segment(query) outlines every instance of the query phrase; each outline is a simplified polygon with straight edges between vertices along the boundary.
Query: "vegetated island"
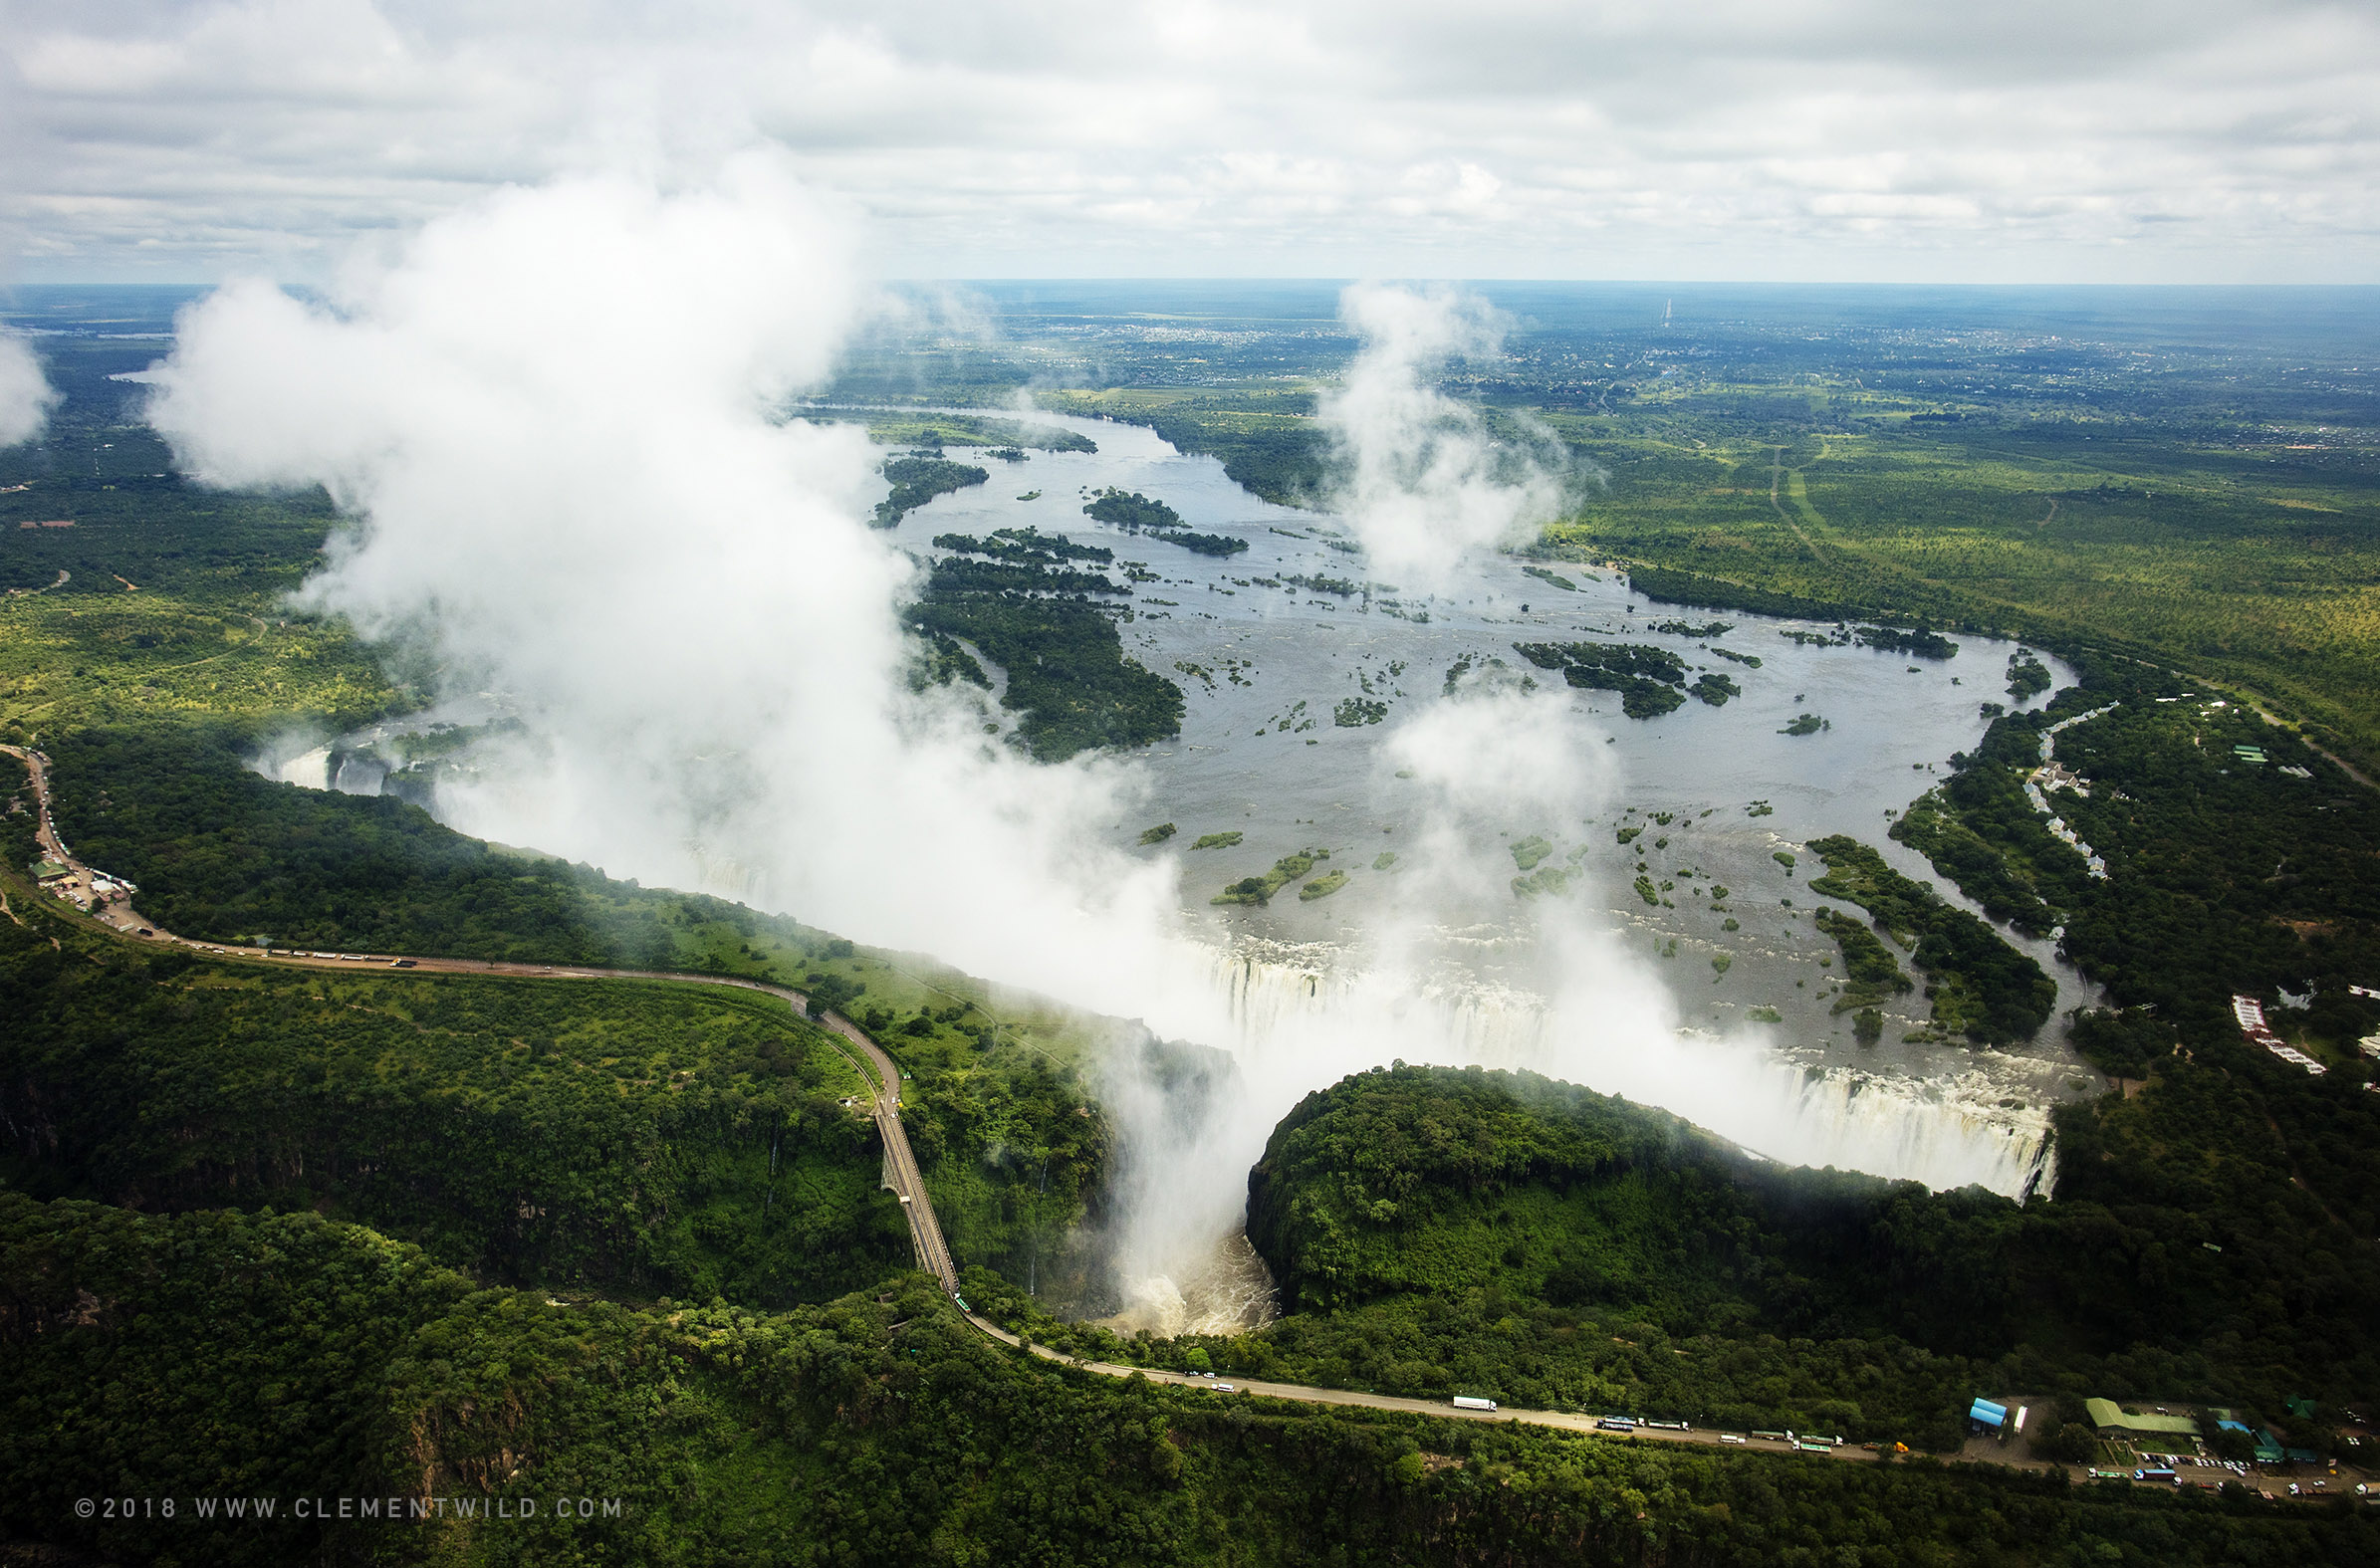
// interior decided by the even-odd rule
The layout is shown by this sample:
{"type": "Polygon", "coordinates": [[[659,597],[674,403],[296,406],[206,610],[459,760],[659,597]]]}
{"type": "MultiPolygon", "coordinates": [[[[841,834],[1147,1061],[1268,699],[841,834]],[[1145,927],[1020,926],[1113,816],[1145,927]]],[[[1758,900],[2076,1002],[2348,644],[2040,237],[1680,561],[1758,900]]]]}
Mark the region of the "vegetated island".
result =
{"type": "MultiPolygon", "coordinates": [[[[870,440],[879,444],[916,448],[938,454],[942,447],[978,448],[1009,461],[1023,461],[1025,449],[1053,452],[1095,453],[1098,445],[1090,438],[1059,426],[967,414],[903,412],[871,412],[863,416],[870,440]]],[[[821,422],[830,422],[825,417],[812,415],[821,422]]]]}
{"type": "Polygon", "coordinates": [[[1209,902],[1215,905],[1265,905],[1283,886],[1306,876],[1317,862],[1329,858],[1328,850],[1309,848],[1279,859],[1269,871],[1233,882],[1209,902]]]}
{"type": "Polygon", "coordinates": [[[886,460],[880,471],[891,484],[891,494],[874,508],[872,525],[883,530],[897,526],[907,513],[942,495],[987,483],[990,471],[979,467],[947,461],[936,455],[911,454],[886,460]]]}
{"type": "Polygon", "coordinates": [[[1127,595],[1129,587],[1065,563],[1112,554],[1029,530],[1003,530],[978,543],[998,558],[987,561],[954,555],[935,560],[920,599],[903,613],[906,622],[926,639],[931,660],[919,680],[966,680],[989,690],[989,679],[959,644],[971,643],[1007,671],[1003,706],[1019,714],[1016,739],[1037,757],[1054,761],[1096,747],[1140,746],[1178,733],[1186,703],[1180,686],[1125,657],[1111,612],[1092,602],[1091,595],[1127,595]]]}
{"type": "MultiPolygon", "coordinates": [[[[2034,960],[2016,949],[1984,921],[1889,867],[1874,848],[1842,834],[1811,840],[1808,848],[1826,862],[1828,873],[1809,882],[1811,892],[1856,903],[1870,912],[1876,927],[1912,953],[1913,962],[1927,974],[1934,1026],[1946,1034],[1961,1034],[1975,1043],[2005,1045],[2031,1038],[2047,1020],[2056,1001],[2055,986],[2034,960]]],[[[1888,991],[1905,992],[1910,986],[1887,951],[1859,923],[1821,909],[1818,923],[1841,947],[1852,983],[1835,1005],[1835,1011],[1872,1003],[1888,991]]]]}
{"type": "MultiPolygon", "coordinates": [[[[1623,714],[1634,719],[1650,719],[1675,710],[1685,701],[1686,666],[1679,654],[1644,644],[1579,642],[1561,643],[1514,643],[1515,650],[1537,668],[1560,672],[1567,684],[1577,688],[1612,691],[1621,694],[1623,714]]],[[[1699,700],[1716,707],[1741,691],[1729,677],[1707,674],[1690,690],[1699,700]]]]}
{"type": "Polygon", "coordinates": [[[1189,531],[1177,512],[1169,506],[1136,493],[1108,487],[1082,509],[1085,514],[1131,533],[1148,533],[1157,538],[1207,557],[1226,558],[1249,550],[1249,543],[1244,539],[1189,531]]]}

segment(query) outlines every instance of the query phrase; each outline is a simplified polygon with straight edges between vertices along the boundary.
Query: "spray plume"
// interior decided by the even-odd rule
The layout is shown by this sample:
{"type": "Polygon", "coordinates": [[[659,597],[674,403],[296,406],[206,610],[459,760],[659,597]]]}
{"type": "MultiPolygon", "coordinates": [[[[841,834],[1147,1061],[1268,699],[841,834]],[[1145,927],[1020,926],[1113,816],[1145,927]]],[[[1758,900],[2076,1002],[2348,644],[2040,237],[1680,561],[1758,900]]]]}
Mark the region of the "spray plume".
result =
{"type": "Polygon", "coordinates": [[[0,447],[11,446],[38,438],[46,428],[49,414],[60,395],[50,386],[39,358],[19,335],[0,332],[0,447]]]}
{"type": "MultiPolygon", "coordinates": [[[[308,307],[259,282],[229,286],[185,314],[150,412],[188,470],[217,484],[328,486],[351,519],[303,601],[433,667],[447,694],[502,690],[532,738],[440,803],[458,828],[595,862],[615,874],[739,896],[874,944],[930,952],[971,971],[1225,1050],[1232,1060],[1194,1105],[1136,1048],[1115,1049],[1094,1068],[1123,1142],[1115,1248],[1124,1276],[1181,1274],[1239,1222],[1248,1170],[1273,1125],[1305,1092],[1388,1059],[1526,1065],[1613,1089],[1607,1069],[1657,1101],[1786,1158],[1848,1157],[1804,1137],[1764,1051],[1750,1041],[1686,1055],[1666,994],[1606,929],[1549,921],[1530,999],[1465,989],[1436,962],[1451,909],[1495,902],[1496,822],[1573,822],[1597,810],[1614,783],[1599,732],[1561,693],[1476,692],[1420,709],[1385,746],[1382,766],[1418,773],[1433,801],[1403,903],[1350,960],[1318,970],[1216,950],[1183,929],[1176,860],[1143,864],[1099,845],[1146,787],[1138,768],[1107,759],[1039,766],[985,741],[979,698],[909,688],[897,608],[912,568],[859,521],[873,497],[873,456],[857,431],[773,418],[789,391],[820,381],[875,300],[858,277],[850,219],[802,191],[772,156],[738,158],[709,187],[667,195],[630,180],[593,178],[506,192],[429,225],[396,256],[350,275],[332,309],[308,307]]],[[[1507,481],[1478,427],[1419,382],[1419,367],[1488,330],[1470,306],[1357,291],[1349,308],[1373,341],[1333,408],[1369,542],[1422,569],[1501,535],[1541,503],[1543,480],[1507,481]]]]}
{"type": "Polygon", "coordinates": [[[1534,452],[1497,441],[1476,408],[1446,395],[1431,383],[1452,359],[1492,356],[1502,348],[1502,318],[1478,295],[1364,284],[1343,291],[1338,315],[1364,342],[1335,389],[1321,397],[1316,410],[1342,474],[1332,499],[1365,546],[1374,568],[1401,584],[1429,592],[1443,585],[1464,554],[1520,540],[1555,513],[1561,486],[1534,452]]]}

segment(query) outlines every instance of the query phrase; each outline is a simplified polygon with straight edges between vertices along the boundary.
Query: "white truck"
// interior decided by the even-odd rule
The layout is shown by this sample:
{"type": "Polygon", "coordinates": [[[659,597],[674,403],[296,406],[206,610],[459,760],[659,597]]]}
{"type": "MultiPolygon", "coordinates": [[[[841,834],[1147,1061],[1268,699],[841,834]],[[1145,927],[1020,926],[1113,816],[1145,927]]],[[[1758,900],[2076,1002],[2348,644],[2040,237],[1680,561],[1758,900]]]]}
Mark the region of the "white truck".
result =
{"type": "Polygon", "coordinates": [[[1497,1403],[1492,1400],[1467,1396],[1455,1396],[1452,1401],[1453,1407],[1459,1410],[1493,1412],[1498,1409],[1497,1403]]]}

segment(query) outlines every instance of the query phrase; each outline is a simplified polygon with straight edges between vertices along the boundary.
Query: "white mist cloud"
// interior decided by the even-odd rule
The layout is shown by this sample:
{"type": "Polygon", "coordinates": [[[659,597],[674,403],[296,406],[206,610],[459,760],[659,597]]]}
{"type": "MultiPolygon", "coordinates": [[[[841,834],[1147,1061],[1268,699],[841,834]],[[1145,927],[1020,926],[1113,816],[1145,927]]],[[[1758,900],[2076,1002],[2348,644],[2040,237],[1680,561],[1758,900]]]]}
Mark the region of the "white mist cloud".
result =
{"type": "Polygon", "coordinates": [[[48,416],[59,395],[48,381],[40,359],[20,336],[0,332],[0,448],[37,438],[47,426],[48,416]]]}
{"type": "Polygon", "coordinates": [[[1433,591],[1469,552],[1523,541],[1535,526],[1552,518],[1561,498],[1558,484],[1530,451],[1493,437],[1478,409],[1441,393],[1433,379],[1452,359],[1490,357],[1502,347],[1502,325],[1492,306],[1474,293],[1357,284],[1341,294],[1340,317],[1363,340],[1337,386],[1318,400],[1317,415],[1344,473],[1332,501],[1360,537],[1376,571],[1404,586],[1433,591]]]}
{"type": "Polygon", "coordinates": [[[790,390],[818,381],[872,299],[856,267],[850,215],[801,189],[774,155],[736,158],[715,182],[671,195],[629,178],[588,178],[503,193],[429,225],[390,260],[354,270],[333,310],[309,307],[260,282],[228,286],[187,314],[150,414],[190,470],[222,485],[324,483],[356,521],[303,598],[433,664],[450,694],[494,689],[519,706],[534,739],[484,785],[448,797],[458,826],[599,862],[618,874],[742,895],[866,940],[927,949],[1025,985],[1066,977],[1054,953],[1097,952],[1102,927],[1147,935],[1171,897],[1166,877],[1086,846],[1134,784],[1112,763],[1041,768],[985,743],[978,714],[947,695],[909,696],[896,605],[913,568],[859,521],[876,494],[875,456],[855,427],[777,422],[768,410],[790,390]]]}

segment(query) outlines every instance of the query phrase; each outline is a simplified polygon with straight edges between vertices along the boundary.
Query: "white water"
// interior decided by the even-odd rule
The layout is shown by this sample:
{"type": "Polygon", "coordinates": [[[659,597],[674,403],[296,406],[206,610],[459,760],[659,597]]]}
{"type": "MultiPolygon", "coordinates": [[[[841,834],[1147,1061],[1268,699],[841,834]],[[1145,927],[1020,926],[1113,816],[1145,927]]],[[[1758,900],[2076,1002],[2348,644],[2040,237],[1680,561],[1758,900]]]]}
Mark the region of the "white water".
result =
{"type": "MultiPolygon", "coordinates": [[[[1673,1051],[1641,1055],[1633,1067],[1605,1060],[1541,1000],[1506,990],[1447,982],[1410,991],[1392,1003],[1394,1036],[1424,1035],[1445,1042],[1438,1063],[1522,1067],[1609,1092],[1628,1093],[1615,1076],[1652,1088],[1674,1072],[1701,1083],[1689,1113],[1693,1120],[1753,1153],[1787,1164],[1854,1169],[1944,1190],[1974,1185],[2012,1196],[2051,1186],[2048,1114],[2067,1068],[2061,1062],[1978,1054],[1959,1070],[1917,1078],[1747,1046],[1699,1031],[1679,1029],[1673,1051]]],[[[1218,984],[1229,999],[1243,1061],[1263,1061],[1272,1043],[1307,1033],[1298,1024],[1362,1010],[1363,980],[1344,981],[1319,964],[1294,962],[1273,944],[1248,944],[1216,958],[1218,984]]]]}

